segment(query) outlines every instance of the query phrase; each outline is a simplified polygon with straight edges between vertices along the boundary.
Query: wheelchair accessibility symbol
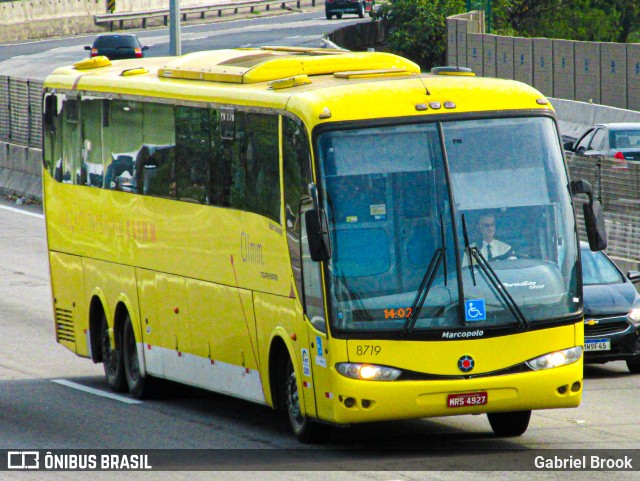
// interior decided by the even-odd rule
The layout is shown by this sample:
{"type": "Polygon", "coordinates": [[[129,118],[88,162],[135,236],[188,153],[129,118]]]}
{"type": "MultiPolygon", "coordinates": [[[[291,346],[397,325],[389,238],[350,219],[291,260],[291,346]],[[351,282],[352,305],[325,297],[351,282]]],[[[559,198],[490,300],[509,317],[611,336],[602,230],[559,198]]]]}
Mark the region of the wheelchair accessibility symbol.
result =
{"type": "Polygon", "coordinates": [[[486,320],[486,308],[484,299],[477,299],[465,301],[465,319],[467,322],[482,321],[486,320]]]}

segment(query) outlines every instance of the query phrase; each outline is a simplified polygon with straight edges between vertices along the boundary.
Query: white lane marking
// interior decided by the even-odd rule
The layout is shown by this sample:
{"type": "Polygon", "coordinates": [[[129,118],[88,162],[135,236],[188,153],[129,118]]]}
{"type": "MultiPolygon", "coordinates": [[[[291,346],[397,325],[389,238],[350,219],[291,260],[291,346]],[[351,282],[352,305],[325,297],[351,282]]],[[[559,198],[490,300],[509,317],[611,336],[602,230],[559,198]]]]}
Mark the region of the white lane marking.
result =
{"type": "Polygon", "coordinates": [[[129,404],[140,404],[143,402],[138,400],[115,394],[92,388],[76,383],[67,380],[61,379],[57,379],[50,382],[52,382],[72,388],[78,390],[99,396],[108,398],[129,404]]]}
{"type": "Polygon", "coordinates": [[[0,205],[0,209],[8,210],[9,211],[19,213],[25,215],[44,219],[44,215],[42,214],[33,213],[25,210],[20,209],[2,205],[0,205]]]}

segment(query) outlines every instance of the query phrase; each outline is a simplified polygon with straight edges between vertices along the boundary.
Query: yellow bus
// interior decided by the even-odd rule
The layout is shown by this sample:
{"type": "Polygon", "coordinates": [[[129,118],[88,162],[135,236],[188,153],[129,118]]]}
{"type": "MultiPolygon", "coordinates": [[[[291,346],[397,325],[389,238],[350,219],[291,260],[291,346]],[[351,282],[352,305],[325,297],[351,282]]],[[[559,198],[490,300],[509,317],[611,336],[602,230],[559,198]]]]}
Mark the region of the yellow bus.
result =
{"type": "Polygon", "coordinates": [[[476,77],[464,69],[445,67],[423,74],[415,63],[393,54],[269,47],[199,52],[177,57],[110,61],[102,56],[55,70],[45,81],[43,97],[44,203],[57,342],[78,355],[103,364],[109,388],[143,398],[162,388],[162,380],[171,380],[261,403],[287,414],[294,434],[304,443],[324,440],[332,427],[384,420],[487,413],[491,428],[497,435],[516,436],[526,431],[532,410],[578,406],[582,391],[583,323],[578,241],[571,191],[589,195],[585,210],[592,249],[605,246],[600,209],[585,182],[569,182],[552,106],[538,91],[518,82],[476,77]],[[487,254],[482,239],[483,223],[510,252],[487,254]]]}

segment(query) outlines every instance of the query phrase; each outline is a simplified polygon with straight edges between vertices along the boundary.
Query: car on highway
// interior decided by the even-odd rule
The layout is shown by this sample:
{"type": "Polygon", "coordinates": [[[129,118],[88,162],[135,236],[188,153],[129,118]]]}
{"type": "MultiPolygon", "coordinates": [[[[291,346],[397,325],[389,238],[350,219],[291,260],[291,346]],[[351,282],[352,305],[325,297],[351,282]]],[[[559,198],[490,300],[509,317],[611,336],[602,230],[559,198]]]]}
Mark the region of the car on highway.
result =
{"type": "Polygon", "coordinates": [[[565,151],[581,156],[601,156],[610,157],[622,161],[640,161],[640,123],[604,123],[602,124],[596,124],[591,127],[575,142],[565,142],[564,147],[565,151]]]}
{"type": "Polygon", "coordinates": [[[372,18],[374,11],[375,0],[325,0],[325,13],[327,19],[331,20],[335,14],[337,19],[341,19],[344,13],[348,13],[357,14],[360,18],[364,18],[366,12],[372,18]]]}
{"type": "Polygon", "coordinates": [[[640,297],[634,284],[640,282],[640,272],[630,270],[626,276],[604,252],[592,252],[586,242],[581,242],[581,260],[584,289],[584,309],[585,363],[603,363],[625,360],[630,373],[640,373],[640,297]]]}
{"type": "Polygon", "coordinates": [[[90,57],[105,56],[112,60],[119,59],[140,58],[144,57],[144,52],[150,48],[147,46],[143,46],[135,34],[103,34],[96,38],[91,46],[84,46],[85,50],[90,50],[90,57]]]}

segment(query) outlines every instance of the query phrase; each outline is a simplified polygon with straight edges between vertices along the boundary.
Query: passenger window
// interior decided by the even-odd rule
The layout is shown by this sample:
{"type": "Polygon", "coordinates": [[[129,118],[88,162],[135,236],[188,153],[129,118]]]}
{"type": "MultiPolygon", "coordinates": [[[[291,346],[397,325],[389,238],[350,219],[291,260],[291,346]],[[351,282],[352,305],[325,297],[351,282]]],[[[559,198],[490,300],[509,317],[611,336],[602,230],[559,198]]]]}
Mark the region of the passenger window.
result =
{"type": "Polygon", "coordinates": [[[582,152],[588,149],[589,144],[591,139],[593,135],[593,129],[591,129],[580,139],[576,146],[575,152],[582,152]]]}
{"type": "Polygon", "coordinates": [[[601,128],[596,130],[590,143],[589,150],[594,150],[598,151],[603,149],[604,145],[605,137],[605,130],[601,128]]]}
{"type": "Polygon", "coordinates": [[[176,160],[176,195],[179,200],[198,203],[206,203],[208,192],[209,166],[211,158],[211,133],[210,110],[206,109],[185,107],[178,107],[175,114],[176,122],[176,148],[175,152],[176,160]]]}

